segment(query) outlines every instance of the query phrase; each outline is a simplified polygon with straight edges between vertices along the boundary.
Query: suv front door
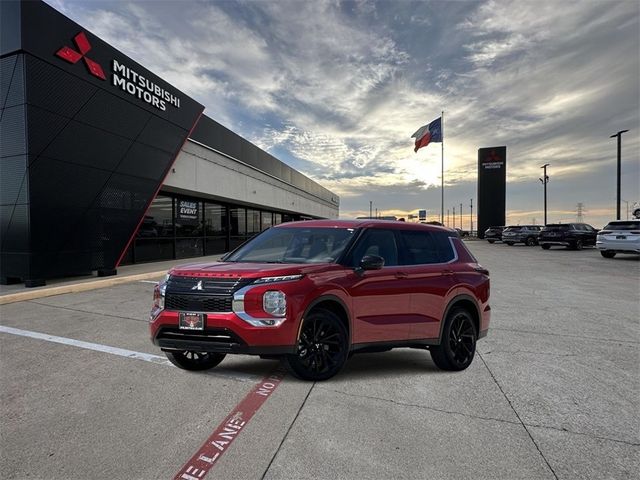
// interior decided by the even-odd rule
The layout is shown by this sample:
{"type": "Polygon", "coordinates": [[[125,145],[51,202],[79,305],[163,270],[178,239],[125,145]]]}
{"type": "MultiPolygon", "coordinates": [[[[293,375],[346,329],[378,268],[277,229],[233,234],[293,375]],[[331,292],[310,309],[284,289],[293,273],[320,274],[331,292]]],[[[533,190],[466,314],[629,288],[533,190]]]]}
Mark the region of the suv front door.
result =
{"type": "Polygon", "coordinates": [[[412,318],[411,311],[411,296],[407,286],[405,268],[398,265],[398,247],[394,231],[390,229],[367,229],[359,238],[351,253],[349,263],[356,268],[365,255],[377,255],[385,259],[384,268],[353,273],[353,283],[348,287],[352,298],[352,322],[353,326],[352,343],[366,343],[401,340],[407,339],[412,318]]]}

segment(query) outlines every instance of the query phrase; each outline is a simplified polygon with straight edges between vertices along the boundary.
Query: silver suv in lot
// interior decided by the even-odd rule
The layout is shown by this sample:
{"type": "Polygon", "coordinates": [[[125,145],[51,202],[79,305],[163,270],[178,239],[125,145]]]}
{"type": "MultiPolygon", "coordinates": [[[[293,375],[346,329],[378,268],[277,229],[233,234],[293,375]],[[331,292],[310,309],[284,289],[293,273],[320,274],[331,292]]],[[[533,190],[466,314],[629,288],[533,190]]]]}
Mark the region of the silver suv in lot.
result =
{"type": "Polygon", "coordinates": [[[596,248],[600,250],[601,255],[606,258],[613,258],[617,253],[640,254],[640,218],[633,220],[621,220],[609,222],[602,230],[598,232],[596,242],[596,248]]]}
{"type": "Polygon", "coordinates": [[[508,226],[502,233],[502,242],[510,246],[511,246],[517,243],[523,243],[528,246],[533,246],[538,244],[538,237],[540,234],[542,227],[538,225],[519,225],[517,226],[508,226]]]}

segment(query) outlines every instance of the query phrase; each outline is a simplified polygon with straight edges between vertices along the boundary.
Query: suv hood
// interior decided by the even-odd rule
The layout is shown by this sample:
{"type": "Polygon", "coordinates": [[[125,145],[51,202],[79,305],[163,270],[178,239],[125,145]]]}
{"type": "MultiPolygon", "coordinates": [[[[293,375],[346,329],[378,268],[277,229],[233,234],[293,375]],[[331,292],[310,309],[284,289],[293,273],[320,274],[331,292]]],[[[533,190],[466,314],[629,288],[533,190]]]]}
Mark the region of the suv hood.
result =
{"type": "Polygon", "coordinates": [[[312,264],[284,264],[262,263],[220,262],[213,263],[196,263],[177,266],[168,271],[171,275],[213,277],[238,278],[258,278],[262,277],[304,274],[314,273],[333,269],[338,266],[335,264],[324,263],[312,264]]]}

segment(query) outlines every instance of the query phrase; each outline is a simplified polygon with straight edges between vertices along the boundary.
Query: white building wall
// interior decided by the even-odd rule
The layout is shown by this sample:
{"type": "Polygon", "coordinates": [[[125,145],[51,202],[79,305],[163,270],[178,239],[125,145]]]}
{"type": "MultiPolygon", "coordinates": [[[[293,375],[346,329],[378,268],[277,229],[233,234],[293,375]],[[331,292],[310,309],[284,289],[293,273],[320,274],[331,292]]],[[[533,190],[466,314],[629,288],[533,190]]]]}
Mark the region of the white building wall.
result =
{"type": "Polygon", "coordinates": [[[188,140],[179,154],[172,170],[167,177],[164,184],[166,190],[189,195],[203,197],[230,203],[236,203],[268,209],[273,209],[324,218],[337,218],[339,213],[339,198],[335,195],[333,201],[328,201],[310,194],[296,187],[237,160],[233,159],[194,141],[188,140]]]}

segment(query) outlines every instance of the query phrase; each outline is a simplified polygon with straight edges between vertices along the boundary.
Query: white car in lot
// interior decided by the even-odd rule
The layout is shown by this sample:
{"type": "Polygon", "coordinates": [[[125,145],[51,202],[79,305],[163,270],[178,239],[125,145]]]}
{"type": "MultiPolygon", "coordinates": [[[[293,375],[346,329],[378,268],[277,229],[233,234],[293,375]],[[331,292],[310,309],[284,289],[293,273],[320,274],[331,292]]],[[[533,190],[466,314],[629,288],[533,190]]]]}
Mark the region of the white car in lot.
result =
{"type": "Polygon", "coordinates": [[[632,220],[618,220],[609,222],[597,235],[596,248],[600,250],[601,255],[606,258],[612,258],[618,253],[623,253],[640,255],[640,219],[632,220]]]}

